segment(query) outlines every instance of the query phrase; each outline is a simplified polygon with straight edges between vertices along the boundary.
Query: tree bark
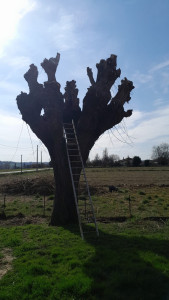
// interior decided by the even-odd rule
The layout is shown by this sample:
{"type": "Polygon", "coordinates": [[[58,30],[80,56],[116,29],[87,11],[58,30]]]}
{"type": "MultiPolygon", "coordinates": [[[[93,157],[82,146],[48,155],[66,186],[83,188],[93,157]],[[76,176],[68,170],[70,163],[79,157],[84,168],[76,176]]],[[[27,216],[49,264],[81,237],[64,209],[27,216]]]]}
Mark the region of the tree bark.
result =
{"type": "MultiPolygon", "coordinates": [[[[48,80],[44,85],[37,83],[38,73],[37,67],[32,64],[29,70],[24,76],[28,83],[30,92],[27,94],[22,92],[17,98],[17,104],[22,116],[23,120],[30,126],[32,130],[48,149],[53,166],[55,182],[55,197],[51,219],[51,225],[65,224],[77,221],[77,216],[70,174],[66,152],[65,140],[63,136],[63,123],[70,123],[74,120],[82,156],[84,163],[87,160],[89,153],[98,137],[109,129],[120,122],[125,117],[130,117],[133,110],[124,111],[123,105],[130,100],[130,91],[134,88],[133,83],[125,78],[119,86],[116,96],[112,99],[110,90],[112,86],[121,73],[120,69],[116,69],[116,56],[112,55],[106,60],[102,60],[96,66],[98,70],[96,81],[93,77],[93,73],[91,69],[87,67],[87,74],[91,84],[84,98],[82,111],[79,105],[78,92],[75,80],[66,83],[65,92],[63,95],[60,91],[60,85],[56,80],[55,75],[59,62],[60,56],[58,53],[56,58],[45,59],[41,65],[47,74],[48,80]],[[42,109],[44,113],[42,116],[42,109]]],[[[81,171],[78,167],[75,171],[77,175],[76,181],[79,180],[81,171]]],[[[76,161],[76,156],[71,160],[76,161]]],[[[78,189],[78,182],[76,187],[78,189]]],[[[77,154],[75,150],[74,154],[77,154]]]]}

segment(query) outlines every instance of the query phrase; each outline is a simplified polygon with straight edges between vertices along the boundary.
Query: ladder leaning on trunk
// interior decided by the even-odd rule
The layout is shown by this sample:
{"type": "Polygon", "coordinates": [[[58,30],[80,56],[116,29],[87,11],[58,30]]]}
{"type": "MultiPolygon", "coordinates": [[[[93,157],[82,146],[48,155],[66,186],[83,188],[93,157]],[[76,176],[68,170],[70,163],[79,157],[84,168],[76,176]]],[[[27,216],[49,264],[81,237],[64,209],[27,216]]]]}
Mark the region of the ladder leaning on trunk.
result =
{"type": "Polygon", "coordinates": [[[95,231],[97,236],[99,236],[99,233],[96,221],[93,204],[92,201],[88,184],[86,174],[82,157],[79,145],[73,120],[72,119],[72,123],[64,123],[63,125],[65,141],[66,141],[66,146],[68,161],[70,172],[73,190],[75,202],[77,213],[80,231],[80,233],[83,240],[84,238],[84,233],[88,234],[86,233],[88,232],[84,232],[83,228],[83,224],[90,223],[94,223],[95,231]],[[80,175],[80,172],[83,177],[83,182],[85,186],[87,197],[79,197],[79,200],[78,197],[78,187],[80,175]]]}

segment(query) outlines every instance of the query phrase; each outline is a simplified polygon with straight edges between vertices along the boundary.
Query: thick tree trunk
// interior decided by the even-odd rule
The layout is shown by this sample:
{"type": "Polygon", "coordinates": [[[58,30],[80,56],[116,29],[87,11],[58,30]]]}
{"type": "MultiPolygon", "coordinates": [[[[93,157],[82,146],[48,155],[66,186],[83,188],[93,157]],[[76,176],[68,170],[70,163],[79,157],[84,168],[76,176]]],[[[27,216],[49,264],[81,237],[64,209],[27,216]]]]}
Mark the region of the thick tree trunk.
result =
{"type": "MultiPolygon", "coordinates": [[[[60,225],[77,222],[77,214],[74,195],[73,190],[70,172],[67,155],[66,148],[65,140],[62,133],[59,140],[58,137],[55,143],[55,147],[52,147],[49,152],[51,157],[51,161],[53,166],[55,183],[55,197],[53,205],[53,210],[50,225],[60,225]]],[[[62,132],[63,134],[63,129],[62,132]]]]}
{"type": "MultiPolygon", "coordinates": [[[[63,155],[62,152],[60,156],[58,152],[54,159],[52,156],[52,161],[54,173],[55,185],[55,198],[53,206],[53,210],[50,224],[53,225],[72,223],[77,222],[77,215],[74,196],[73,191],[72,185],[69,168],[68,167],[68,163],[63,160],[63,155]],[[56,163],[56,159],[57,157],[57,161],[56,163]]],[[[66,156],[65,159],[66,161],[66,156]]]]}

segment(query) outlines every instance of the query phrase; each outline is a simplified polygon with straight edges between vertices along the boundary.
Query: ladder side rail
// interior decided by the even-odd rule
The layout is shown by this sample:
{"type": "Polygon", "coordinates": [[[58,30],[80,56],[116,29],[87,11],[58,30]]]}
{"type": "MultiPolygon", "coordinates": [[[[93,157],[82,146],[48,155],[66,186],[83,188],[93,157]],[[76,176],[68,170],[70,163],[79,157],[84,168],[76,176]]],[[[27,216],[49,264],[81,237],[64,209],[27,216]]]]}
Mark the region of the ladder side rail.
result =
{"type": "MultiPolygon", "coordinates": [[[[66,148],[68,160],[69,167],[71,178],[73,190],[75,202],[77,213],[79,225],[81,236],[84,241],[84,236],[81,223],[81,219],[80,217],[78,205],[76,192],[74,182],[73,175],[71,167],[70,158],[69,160],[69,155],[67,147],[67,142],[66,144],[66,148]]],[[[65,140],[66,138],[66,133],[64,129],[65,140]]]]}
{"type": "Polygon", "coordinates": [[[84,179],[85,179],[87,191],[90,203],[92,210],[93,213],[95,226],[96,230],[97,236],[99,236],[98,226],[97,225],[95,215],[94,209],[90,193],[87,179],[85,170],[83,161],[79,145],[77,137],[75,128],[73,119],[72,122],[73,126],[76,139],[78,147],[80,159],[81,159],[82,166],[84,179]]]}

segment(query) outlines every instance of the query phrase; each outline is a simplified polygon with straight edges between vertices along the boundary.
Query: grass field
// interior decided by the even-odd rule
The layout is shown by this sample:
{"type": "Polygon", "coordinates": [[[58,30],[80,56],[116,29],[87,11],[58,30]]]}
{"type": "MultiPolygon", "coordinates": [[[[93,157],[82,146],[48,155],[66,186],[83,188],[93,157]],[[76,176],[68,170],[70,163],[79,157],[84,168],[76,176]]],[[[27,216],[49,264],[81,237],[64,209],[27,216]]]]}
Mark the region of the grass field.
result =
{"type": "Polygon", "coordinates": [[[121,168],[99,169],[87,169],[87,172],[97,219],[100,235],[98,240],[94,234],[86,237],[83,242],[80,236],[78,226],[73,225],[55,228],[48,226],[53,200],[52,188],[53,184],[52,171],[47,171],[42,174],[29,174],[29,181],[28,174],[0,177],[0,190],[4,191],[4,184],[8,184],[9,193],[1,193],[0,204],[0,300],[23,299],[118,299],[169,299],[169,168],[121,168]],[[114,185],[118,187],[118,191],[109,193],[108,185],[114,185]],[[40,182],[49,184],[49,189],[40,190],[40,182]],[[28,194],[28,185],[31,189],[30,181],[33,185],[33,195],[28,194]],[[20,193],[15,194],[15,184],[21,188],[20,193]],[[131,212],[129,208],[129,196],[131,200],[131,212]],[[4,208],[4,194],[6,195],[4,208]],[[44,207],[44,194],[45,196],[45,210],[44,207]]]}

